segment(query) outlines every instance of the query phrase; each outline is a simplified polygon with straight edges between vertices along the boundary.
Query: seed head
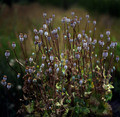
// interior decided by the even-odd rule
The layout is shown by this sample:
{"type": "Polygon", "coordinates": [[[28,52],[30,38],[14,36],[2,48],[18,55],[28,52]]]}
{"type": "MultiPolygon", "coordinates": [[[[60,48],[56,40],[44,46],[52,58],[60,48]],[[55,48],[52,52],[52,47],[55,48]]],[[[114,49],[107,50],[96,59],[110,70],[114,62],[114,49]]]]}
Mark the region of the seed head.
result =
{"type": "Polygon", "coordinates": [[[41,28],[39,31],[40,35],[43,35],[43,30],[41,28]]]}
{"type": "Polygon", "coordinates": [[[46,57],[43,53],[42,58],[43,61],[44,59],[45,61],[46,57]]]}
{"type": "Polygon", "coordinates": [[[96,21],[93,21],[93,25],[96,25],[96,21]]]}
{"type": "Polygon", "coordinates": [[[108,55],[108,51],[106,50],[104,50],[102,55],[105,60],[108,55]]]}
{"type": "Polygon", "coordinates": [[[10,84],[12,83],[8,83],[7,86],[8,89],[10,89],[12,85],[10,84]]]}
{"type": "Polygon", "coordinates": [[[43,17],[46,17],[47,15],[48,14],[44,12],[43,15],[43,17]]]}
{"type": "Polygon", "coordinates": [[[50,58],[51,62],[52,61],[54,60],[54,56],[51,55],[50,58]]]}
{"type": "Polygon", "coordinates": [[[8,50],[6,50],[5,55],[5,56],[7,59],[10,55],[10,51],[8,50]]]}
{"type": "Polygon", "coordinates": [[[59,72],[59,68],[57,68],[56,70],[57,74],[59,72]]]}
{"type": "Polygon", "coordinates": [[[47,25],[45,24],[43,24],[43,29],[46,30],[47,29],[47,25]]]}
{"type": "Polygon", "coordinates": [[[37,35],[35,35],[35,41],[38,41],[39,40],[39,36],[37,35]]]}
{"type": "Polygon", "coordinates": [[[81,39],[82,35],[80,34],[78,34],[78,39],[81,39]]]}
{"type": "Polygon", "coordinates": [[[18,73],[17,76],[17,78],[20,78],[20,73],[18,73]]]}
{"type": "Polygon", "coordinates": [[[16,45],[14,41],[12,44],[13,49],[15,49],[16,45]]]}
{"type": "Polygon", "coordinates": [[[45,30],[44,34],[47,38],[48,35],[48,32],[46,31],[45,30]]]}
{"type": "Polygon", "coordinates": [[[65,64],[64,69],[67,70],[68,66],[66,65],[65,64]]]}
{"type": "Polygon", "coordinates": [[[79,84],[82,85],[83,84],[83,80],[81,79],[80,78],[79,84]]]}
{"type": "Polygon", "coordinates": [[[106,31],[106,35],[109,36],[110,35],[110,31],[106,31]]]}
{"type": "Polygon", "coordinates": [[[30,63],[33,62],[33,58],[31,56],[29,59],[30,63]]]}
{"type": "Polygon", "coordinates": [[[116,60],[118,63],[119,59],[119,56],[116,56],[116,60]]]}
{"type": "Polygon", "coordinates": [[[7,76],[5,74],[3,77],[3,80],[7,81],[5,80],[7,80],[7,76]]]}
{"type": "Polygon", "coordinates": [[[75,12],[71,12],[71,15],[74,16],[75,14],[75,12]]]}

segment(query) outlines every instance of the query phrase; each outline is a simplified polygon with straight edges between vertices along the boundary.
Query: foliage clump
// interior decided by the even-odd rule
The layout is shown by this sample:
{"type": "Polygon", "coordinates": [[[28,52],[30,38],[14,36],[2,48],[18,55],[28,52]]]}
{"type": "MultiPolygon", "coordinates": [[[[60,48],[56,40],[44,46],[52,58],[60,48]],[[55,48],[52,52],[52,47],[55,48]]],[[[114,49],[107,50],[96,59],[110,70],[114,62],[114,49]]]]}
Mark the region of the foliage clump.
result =
{"type": "MultiPolygon", "coordinates": [[[[38,30],[36,29],[33,30],[34,34],[34,51],[30,57],[28,57],[27,52],[26,45],[26,41],[28,37],[26,34],[20,33],[19,38],[20,44],[24,58],[24,62],[20,61],[15,50],[16,45],[13,41],[12,48],[16,58],[15,60],[19,65],[21,72],[22,73],[18,73],[17,70],[10,66],[9,61],[10,52],[8,49],[5,53],[6,59],[11,69],[15,71],[17,75],[17,78],[20,78],[23,73],[23,100],[28,104],[23,103],[20,110],[17,112],[21,113],[28,114],[36,116],[49,116],[53,117],[62,116],[68,116],[75,117],[79,116],[81,117],[90,115],[101,116],[112,116],[112,111],[110,105],[107,103],[110,99],[111,101],[112,93],[111,89],[113,88],[112,83],[110,80],[115,69],[114,62],[115,58],[117,63],[119,61],[119,56],[114,55],[117,42],[110,41],[110,31],[106,31],[106,35],[100,34],[100,39],[96,39],[96,34],[95,36],[96,28],[96,21],[91,22],[88,15],[84,18],[76,16],[74,12],[72,12],[70,17],[63,17],[61,21],[62,23],[61,27],[54,28],[55,15],[53,13],[52,17],[48,18],[46,13],[43,13],[44,22],[42,28],[38,30]],[[85,28],[81,29],[82,20],[86,21],[85,28]]],[[[1,84],[5,86],[9,89],[11,88],[12,84],[10,83],[7,84],[7,76],[4,76],[1,84]]]]}

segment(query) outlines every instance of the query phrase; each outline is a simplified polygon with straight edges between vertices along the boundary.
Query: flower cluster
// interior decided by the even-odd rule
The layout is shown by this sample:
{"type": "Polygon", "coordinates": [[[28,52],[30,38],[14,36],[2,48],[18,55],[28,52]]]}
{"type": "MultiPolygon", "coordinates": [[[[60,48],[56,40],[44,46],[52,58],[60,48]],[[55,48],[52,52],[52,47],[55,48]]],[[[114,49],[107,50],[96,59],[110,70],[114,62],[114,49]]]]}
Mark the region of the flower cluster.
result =
{"type": "MultiPolygon", "coordinates": [[[[82,31],[80,27],[84,18],[76,16],[74,12],[72,12],[70,17],[63,17],[61,21],[62,23],[62,27],[54,28],[54,21],[55,17],[54,13],[50,18],[47,17],[47,13],[43,13],[44,22],[43,27],[38,30],[36,29],[33,30],[34,34],[34,43],[35,49],[34,53],[32,53],[31,57],[27,57],[25,50],[23,47],[23,42],[27,39],[27,35],[22,33],[19,35],[19,39],[23,53],[25,63],[21,63],[17,57],[17,61],[20,66],[25,67],[23,80],[24,79],[23,91],[25,94],[24,99],[29,101],[29,104],[35,106],[33,110],[27,112],[31,113],[33,112],[38,113],[42,116],[47,113],[47,115],[52,116],[60,116],[64,115],[69,116],[71,113],[73,117],[77,113],[87,114],[91,112],[94,113],[92,109],[91,104],[98,107],[102,104],[91,101],[94,98],[100,102],[106,103],[110,94],[112,93],[110,89],[113,88],[111,84],[110,79],[112,77],[112,73],[115,69],[114,62],[115,57],[114,52],[118,42],[110,42],[110,31],[106,31],[106,35],[100,34],[100,40],[95,38],[96,26],[96,21],[91,22],[88,14],[85,18],[86,23],[85,27],[82,31]],[[80,109],[74,110],[77,108],[82,108],[83,110],[82,112],[80,109]],[[92,24],[92,27],[89,26],[92,24]]],[[[5,75],[0,83],[5,86],[9,89],[11,88],[11,84],[6,82],[7,77],[5,75]]],[[[11,53],[7,50],[5,53],[6,59],[8,59],[11,53]]],[[[17,56],[15,52],[16,45],[13,41],[12,45],[16,58],[17,56]]],[[[116,56],[116,61],[119,62],[119,56],[116,56]]],[[[17,74],[18,79],[20,76],[20,74],[17,74]]],[[[26,111],[28,109],[26,105],[26,111]]]]}

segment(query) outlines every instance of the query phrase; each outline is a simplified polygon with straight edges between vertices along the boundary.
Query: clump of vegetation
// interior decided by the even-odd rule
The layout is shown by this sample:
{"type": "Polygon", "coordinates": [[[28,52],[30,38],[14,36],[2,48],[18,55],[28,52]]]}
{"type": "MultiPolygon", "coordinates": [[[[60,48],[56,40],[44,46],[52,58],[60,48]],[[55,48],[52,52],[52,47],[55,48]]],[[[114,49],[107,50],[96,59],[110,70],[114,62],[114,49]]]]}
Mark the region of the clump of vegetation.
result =
{"type": "MultiPolygon", "coordinates": [[[[30,57],[28,57],[26,45],[27,35],[20,32],[19,38],[20,44],[22,50],[24,62],[20,60],[17,56],[16,49],[16,45],[14,41],[12,44],[12,48],[16,58],[15,60],[19,65],[21,71],[20,73],[9,64],[10,51],[8,49],[5,53],[6,59],[8,63],[12,70],[16,72],[17,78],[20,78],[22,73],[24,75],[22,79],[24,83],[23,86],[23,97],[22,102],[26,100],[27,104],[23,103],[18,113],[22,113],[31,115],[36,116],[49,116],[53,117],[62,116],[70,116],[72,117],[93,115],[98,116],[112,116],[112,111],[110,105],[107,103],[110,99],[111,101],[112,93],[111,89],[113,88],[112,83],[110,80],[115,69],[114,60],[119,63],[119,56],[115,56],[115,50],[118,42],[110,42],[110,31],[106,31],[106,35],[100,34],[100,39],[95,39],[96,25],[96,21],[89,21],[89,15],[86,15],[85,22],[86,20],[85,28],[81,30],[82,21],[82,17],[75,16],[75,12],[71,12],[71,17],[63,17],[61,21],[62,23],[61,27],[54,28],[55,15],[53,13],[52,17],[48,18],[46,13],[43,13],[44,22],[42,28],[38,30],[36,29],[33,30],[34,34],[34,51],[30,57]]],[[[12,83],[7,83],[7,76],[3,76],[3,81],[2,79],[1,84],[9,89],[12,87],[12,83]]]]}

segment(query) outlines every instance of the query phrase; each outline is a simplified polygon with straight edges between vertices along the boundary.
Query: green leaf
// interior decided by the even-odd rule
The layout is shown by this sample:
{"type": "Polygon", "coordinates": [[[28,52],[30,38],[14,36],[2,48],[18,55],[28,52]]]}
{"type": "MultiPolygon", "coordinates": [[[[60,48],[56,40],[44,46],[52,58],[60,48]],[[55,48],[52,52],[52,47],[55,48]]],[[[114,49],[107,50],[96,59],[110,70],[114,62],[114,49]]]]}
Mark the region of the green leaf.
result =
{"type": "Polygon", "coordinates": [[[26,107],[28,113],[32,113],[34,110],[34,102],[33,102],[28,105],[26,107]]]}

